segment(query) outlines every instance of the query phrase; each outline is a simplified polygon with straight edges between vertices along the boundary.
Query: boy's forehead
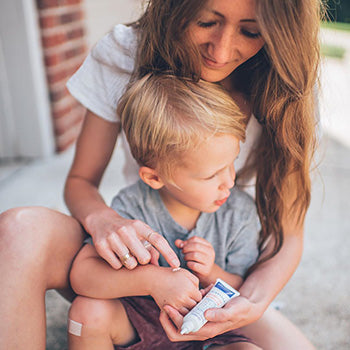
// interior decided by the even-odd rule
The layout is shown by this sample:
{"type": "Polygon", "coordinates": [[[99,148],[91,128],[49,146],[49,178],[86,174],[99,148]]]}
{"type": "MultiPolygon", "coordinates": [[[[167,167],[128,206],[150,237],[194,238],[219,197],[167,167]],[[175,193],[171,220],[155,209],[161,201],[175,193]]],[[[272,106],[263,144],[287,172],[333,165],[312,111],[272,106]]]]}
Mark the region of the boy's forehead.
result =
{"type": "Polygon", "coordinates": [[[228,134],[226,135],[221,135],[208,138],[196,146],[185,151],[179,156],[178,162],[181,167],[188,170],[195,169],[198,171],[217,170],[225,166],[236,158],[239,152],[239,140],[233,135],[228,134]]]}

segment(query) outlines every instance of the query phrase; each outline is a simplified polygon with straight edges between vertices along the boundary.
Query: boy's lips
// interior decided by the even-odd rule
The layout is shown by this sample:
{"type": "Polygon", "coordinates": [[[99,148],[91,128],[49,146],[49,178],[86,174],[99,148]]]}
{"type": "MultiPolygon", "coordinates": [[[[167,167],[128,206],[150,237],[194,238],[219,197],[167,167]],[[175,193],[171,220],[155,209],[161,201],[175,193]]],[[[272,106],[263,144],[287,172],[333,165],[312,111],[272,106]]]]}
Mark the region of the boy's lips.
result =
{"type": "Polygon", "coordinates": [[[221,206],[222,205],[227,201],[228,197],[225,198],[220,200],[216,200],[215,203],[216,205],[221,206]]]}

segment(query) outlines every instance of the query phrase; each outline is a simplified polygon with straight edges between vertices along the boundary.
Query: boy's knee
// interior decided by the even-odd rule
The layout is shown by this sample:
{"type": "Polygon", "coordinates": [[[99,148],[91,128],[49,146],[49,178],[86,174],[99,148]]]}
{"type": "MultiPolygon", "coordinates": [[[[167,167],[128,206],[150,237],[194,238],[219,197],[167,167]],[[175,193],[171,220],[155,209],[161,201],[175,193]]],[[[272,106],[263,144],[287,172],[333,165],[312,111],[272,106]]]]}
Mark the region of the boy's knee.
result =
{"type": "Polygon", "coordinates": [[[95,299],[79,296],[77,296],[71,306],[69,312],[68,329],[71,334],[82,336],[97,336],[101,334],[109,333],[112,318],[111,313],[111,306],[110,301],[106,300],[95,299]]]}

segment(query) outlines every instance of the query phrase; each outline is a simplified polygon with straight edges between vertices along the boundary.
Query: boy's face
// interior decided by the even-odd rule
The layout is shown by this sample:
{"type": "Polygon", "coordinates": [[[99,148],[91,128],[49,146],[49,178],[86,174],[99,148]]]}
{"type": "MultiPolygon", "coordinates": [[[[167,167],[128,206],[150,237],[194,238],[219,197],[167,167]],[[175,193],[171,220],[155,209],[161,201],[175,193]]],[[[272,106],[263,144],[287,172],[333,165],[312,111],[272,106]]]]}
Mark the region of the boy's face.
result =
{"type": "Polygon", "coordinates": [[[175,210],[179,213],[184,213],[214,212],[220,208],[225,202],[230,194],[230,190],[234,185],[235,175],[234,161],[237,157],[239,152],[239,140],[235,137],[231,135],[220,135],[211,137],[192,150],[187,151],[183,156],[180,165],[174,169],[173,174],[172,181],[163,180],[164,186],[159,190],[164,203],[170,212],[175,210]]]}

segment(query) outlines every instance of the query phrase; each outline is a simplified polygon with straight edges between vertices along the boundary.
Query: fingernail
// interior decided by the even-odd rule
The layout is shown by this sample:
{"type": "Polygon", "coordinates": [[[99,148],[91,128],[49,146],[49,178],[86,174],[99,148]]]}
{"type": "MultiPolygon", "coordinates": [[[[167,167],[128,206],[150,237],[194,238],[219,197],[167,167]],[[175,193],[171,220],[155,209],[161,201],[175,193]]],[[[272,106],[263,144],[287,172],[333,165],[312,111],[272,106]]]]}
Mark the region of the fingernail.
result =
{"type": "Polygon", "coordinates": [[[174,267],[179,267],[180,266],[179,261],[178,259],[174,259],[173,258],[172,263],[174,267]]]}

